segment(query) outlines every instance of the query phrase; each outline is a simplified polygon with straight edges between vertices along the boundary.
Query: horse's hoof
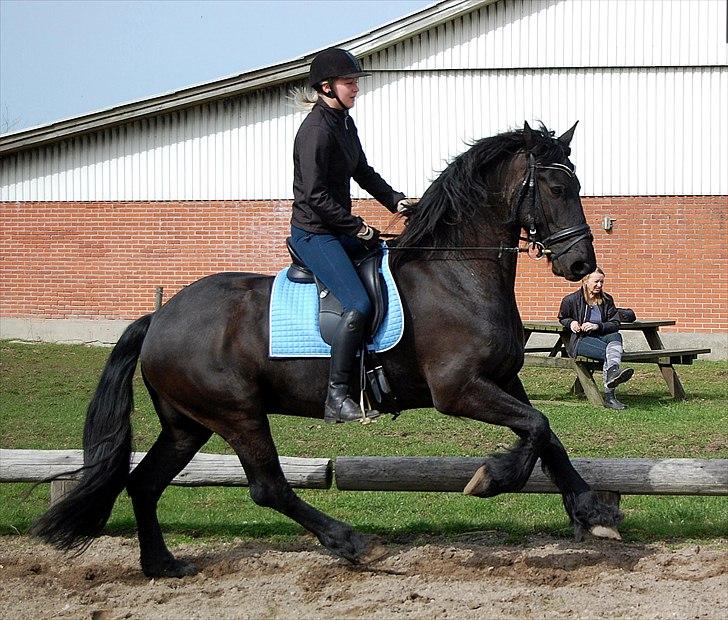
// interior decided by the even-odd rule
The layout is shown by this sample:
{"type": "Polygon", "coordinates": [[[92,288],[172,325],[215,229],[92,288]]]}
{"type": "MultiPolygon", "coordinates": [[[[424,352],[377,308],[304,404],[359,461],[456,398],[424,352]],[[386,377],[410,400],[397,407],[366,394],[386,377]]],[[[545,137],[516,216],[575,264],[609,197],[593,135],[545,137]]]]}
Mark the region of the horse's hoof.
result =
{"type": "Polygon", "coordinates": [[[159,566],[153,567],[143,567],[143,571],[146,577],[155,579],[160,578],[180,578],[197,574],[199,572],[197,566],[190,562],[185,562],[174,559],[159,566]]]}
{"type": "Polygon", "coordinates": [[[389,555],[389,551],[385,546],[378,542],[373,542],[369,549],[358,558],[357,564],[362,565],[368,565],[380,561],[389,555]]]}
{"type": "Polygon", "coordinates": [[[596,525],[590,529],[590,533],[594,536],[599,538],[603,538],[617,540],[622,540],[621,536],[617,530],[613,528],[600,525],[596,525]]]}
{"type": "Polygon", "coordinates": [[[469,495],[483,497],[487,497],[492,483],[492,480],[488,473],[485,465],[482,465],[475,473],[467,484],[463,491],[464,494],[469,495]]]}

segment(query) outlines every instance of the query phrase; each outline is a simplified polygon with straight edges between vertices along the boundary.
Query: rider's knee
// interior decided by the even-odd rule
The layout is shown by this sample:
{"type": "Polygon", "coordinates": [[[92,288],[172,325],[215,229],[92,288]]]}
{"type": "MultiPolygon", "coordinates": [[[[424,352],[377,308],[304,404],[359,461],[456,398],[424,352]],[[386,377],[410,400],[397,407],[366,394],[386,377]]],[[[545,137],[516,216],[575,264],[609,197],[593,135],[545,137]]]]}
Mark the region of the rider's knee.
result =
{"type": "Polygon", "coordinates": [[[344,309],[345,312],[349,310],[355,310],[365,317],[366,319],[370,318],[373,311],[373,307],[371,302],[368,297],[366,298],[358,299],[351,303],[349,307],[344,309]]]}

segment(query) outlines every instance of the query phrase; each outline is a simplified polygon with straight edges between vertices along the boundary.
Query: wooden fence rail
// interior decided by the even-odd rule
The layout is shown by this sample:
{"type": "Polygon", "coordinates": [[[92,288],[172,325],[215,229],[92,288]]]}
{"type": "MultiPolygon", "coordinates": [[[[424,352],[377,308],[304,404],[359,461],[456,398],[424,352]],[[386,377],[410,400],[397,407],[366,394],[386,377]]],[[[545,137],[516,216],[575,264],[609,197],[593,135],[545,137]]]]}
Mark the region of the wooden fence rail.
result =
{"type": "MultiPolygon", "coordinates": [[[[612,491],[624,494],[657,495],[728,495],[728,460],[718,459],[598,459],[572,458],[572,464],[592,488],[599,491],[612,491]]],[[[335,483],[337,488],[343,490],[433,491],[462,491],[474,472],[484,463],[481,457],[338,457],[335,461],[335,483]]],[[[540,493],[557,493],[557,489],[541,470],[539,460],[530,478],[521,492],[540,493]]]]}
{"type": "MultiPolygon", "coordinates": [[[[483,463],[482,457],[338,457],[334,460],[319,458],[279,457],[286,479],[295,487],[327,489],[334,483],[339,490],[461,492],[473,474],[483,463]]],[[[728,495],[728,459],[597,459],[573,458],[572,464],[596,491],[609,491],[621,494],[659,495],[728,495]]],[[[15,450],[1,449],[0,454],[0,482],[40,482],[82,466],[81,450],[15,450]]],[[[246,486],[247,480],[236,456],[199,453],[171,484],[187,486],[246,486]]],[[[554,493],[558,490],[541,471],[539,462],[522,492],[539,493],[554,493]]],[[[133,453],[132,468],[140,461],[145,453],[133,453]]],[[[65,477],[72,480],[78,475],[65,477]]]]}
{"type": "MultiPolygon", "coordinates": [[[[0,449],[0,482],[39,482],[79,468],[83,463],[83,455],[81,450],[32,450],[0,449]]],[[[173,480],[172,484],[183,486],[247,486],[247,479],[237,456],[202,453],[198,453],[181,473],[173,480]]],[[[317,458],[280,457],[280,462],[286,478],[293,487],[327,489],[332,486],[332,463],[330,459],[317,458]]],[[[132,470],[147,453],[136,451],[132,456],[132,470]]],[[[80,477],[77,473],[63,478],[73,480],[80,477]]]]}

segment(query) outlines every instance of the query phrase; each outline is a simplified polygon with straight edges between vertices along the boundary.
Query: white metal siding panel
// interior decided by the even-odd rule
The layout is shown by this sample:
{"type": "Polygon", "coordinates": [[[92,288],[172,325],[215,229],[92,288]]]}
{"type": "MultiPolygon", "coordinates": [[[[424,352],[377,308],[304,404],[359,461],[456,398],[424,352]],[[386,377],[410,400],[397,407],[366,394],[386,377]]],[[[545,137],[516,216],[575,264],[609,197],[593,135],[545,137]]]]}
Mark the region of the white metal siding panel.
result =
{"type": "MultiPolygon", "coordinates": [[[[561,132],[580,119],[574,152],[585,195],[728,194],[728,45],[724,43],[727,3],[721,0],[636,1],[632,0],[499,0],[363,59],[375,72],[365,83],[354,113],[369,160],[397,189],[419,196],[436,173],[470,141],[539,120],[561,132]]],[[[288,96],[288,85],[146,119],[12,155],[0,159],[0,199],[4,201],[43,200],[218,200],[287,198],[291,196],[293,139],[304,114],[294,110],[288,96]]],[[[363,195],[353,183],[354,195],[363,195]]]]}
{"type": "Polygon", "coordinates": [[[401,70],[608,67],[728,65],[728,46],[725,41],[726,17],[726,1],[720,0],[499,0],[373,55],[365,64],[373,70],[401,70]]]}
{"type": "MultiPolygon", "coordinates": [[[[664,68],[418,72],[377,73],[359,99],[354,115],[370,162],[393,185],[412,195],[420,195],[435,172],[473,140],[539,120],[560,133],[579,120],[573,151],[585,195],[623,195],[728,194],[728,121],[728,68],[710,67],[701,69],[664,68]]],[[[144,121],[4,158],[0,167],[1,200],[85,201],[126,200],[221,200],[287,198],[291,196],[293,136],[304,115],[292,109],[283,89],[144,121]]],[[[352,183],[354,196],[365,195],[352,183]]]]}
{"type": "MultiPolygon", "coordinates": [[[[572,148],[585,195],[728,195],[728,130],[725,112],[728,101],[728,68],[662,69],[636,68],[596,71],[589,69],[544,71],[452,72],[415,75],[398,73],[374,76],[372,90],[360,96],[355,115],[369,161],[396,187],[412,195],[420,195],[434,175],[474,140],[520,126],[527,120],[533,124],[543,121],[549,128],[561,133],[580,120],[572,148]],[[404,108],[391,98],[408,102],[404,108]]],[[[355,195],[365,195],[352,185],[355,195]]]]}
{"type": "Polygon", "coordinates": [[[293,111],[282,89],[274,95],[257,93],[247,99],[222,102],[150,119],[4,158],[0,174],[3,200],[195,200],[281,197],[289,195],[293,172],[284,164],[290,157],[290,145],[302,115],[293,111]]]}

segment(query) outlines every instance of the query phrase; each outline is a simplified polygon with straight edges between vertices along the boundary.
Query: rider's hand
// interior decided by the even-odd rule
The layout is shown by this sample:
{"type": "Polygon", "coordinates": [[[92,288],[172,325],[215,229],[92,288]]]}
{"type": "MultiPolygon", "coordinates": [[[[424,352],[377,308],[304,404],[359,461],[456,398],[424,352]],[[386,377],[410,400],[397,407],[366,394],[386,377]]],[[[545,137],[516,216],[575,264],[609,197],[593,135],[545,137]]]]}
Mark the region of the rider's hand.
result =
{"type": "Polygon", "coordinates": [[[587,332],[587,333],[595,331],[599,329],[599,325],[589,322],[585,322],[581,327],[583,331],[587,332]]]}
{"type": "Polygon", "coordinates": [[[364,223],[357,235],[357,237],[368,250],[373,250],[379,248],[380,231],[374,227],[364,223]]]}
{"type": "Polygon", "coordinates": [[[401,200],[397,204],[397,212],[405,216],[405,217],[410,215],[413,207],[418,202],[412,199],[406,198],[401,200]]]}
{"type": "Polygon", "coordinates": [[[575,320],[573,320],[570,324],[570,328],[573,333],[578,333],[581,331],[581,327],[579,323],[575,320]]]}

